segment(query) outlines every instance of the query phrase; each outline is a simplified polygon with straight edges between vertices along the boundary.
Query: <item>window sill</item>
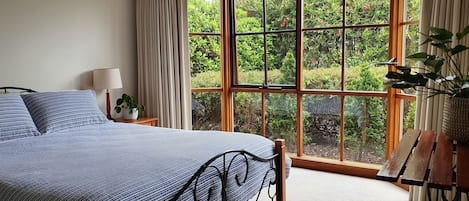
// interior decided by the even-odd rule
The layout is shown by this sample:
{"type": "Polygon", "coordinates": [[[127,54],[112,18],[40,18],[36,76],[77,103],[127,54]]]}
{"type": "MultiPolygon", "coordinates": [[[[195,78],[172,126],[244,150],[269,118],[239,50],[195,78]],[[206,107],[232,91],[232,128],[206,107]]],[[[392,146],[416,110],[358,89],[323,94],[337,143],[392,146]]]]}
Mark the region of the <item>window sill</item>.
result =
{"type": "Polygon", "coordinates": [[[292,153],[288,153],[288,155],[292,160],[292,165],[296,167],[306,168],[309,169],[329,172],[362,177],[375,179],[377,173],[381,167],[381,165],[370,164],[350,161],[341,161],[337,160],[318,157],[308,156],[298,156],[292,153]]]}

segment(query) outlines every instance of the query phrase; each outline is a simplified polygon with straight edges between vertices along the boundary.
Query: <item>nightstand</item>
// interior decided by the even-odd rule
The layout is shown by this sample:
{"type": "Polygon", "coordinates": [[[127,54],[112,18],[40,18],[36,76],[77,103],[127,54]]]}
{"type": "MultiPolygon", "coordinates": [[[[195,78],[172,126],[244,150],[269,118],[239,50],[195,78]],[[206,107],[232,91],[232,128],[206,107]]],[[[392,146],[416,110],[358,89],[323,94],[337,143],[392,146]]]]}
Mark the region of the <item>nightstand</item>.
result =
{"type": "Polygon", "coordinates": [[[136,120],[128,120],[121,118],[115,119],[115,122],[130,123],[143,125],[152,126],[158,126],[158,121],[159,119],[155,117],[140,117],[136,120]]]}

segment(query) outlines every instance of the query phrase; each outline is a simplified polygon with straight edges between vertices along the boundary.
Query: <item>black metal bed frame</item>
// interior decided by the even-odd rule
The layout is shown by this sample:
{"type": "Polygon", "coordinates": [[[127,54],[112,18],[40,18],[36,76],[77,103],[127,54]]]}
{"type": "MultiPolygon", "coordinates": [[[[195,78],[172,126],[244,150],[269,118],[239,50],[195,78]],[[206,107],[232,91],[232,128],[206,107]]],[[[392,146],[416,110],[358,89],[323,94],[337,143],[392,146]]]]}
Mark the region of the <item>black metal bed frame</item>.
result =
{"type": "MultiPolygon", "coordinates": [[[[266,181],[270,178],[268,176],[272,174],[276,175],[278,167],[274,164],[279,155],[278,153],[266,158],[260,157],[244,150],[234,150],[232,151],[228,151],[217,155],[210,159],[200,167],[196,173],[192,176],[170,201],[176,201],[187,191],[192,191],[192,196],[193,200],[199,200],[198,189],[199,182],[204,173],[209,170],[214,170],[216,176],[220,182],[221,188],[218,192],[223,201],[227,201],[228,199],[226,190],[230,173],[235,175],[230,178],[234,179],[238,187],[241,187],[246,181],[250,173],[249,172],[250,162],[254,162],[269,163],[270,165],[264,174],[262,182],[256,195],[256,200],[258,200],[264,188],[267,188],[267,194],[271,200],[275,200],[276,196],[276,192],[272,194],[272,186],[276,185],[277,177],[273,180],[266,181]],[[244,170],[242,174],[231,173],[230,171],[234,161],[240,160],[244,166],[244,170]],[[215,164],[219,159],[221,164],[215,164]]],[[[213,186],[208,189],[208,193],[202,196],[207,196],[208,201],[214,194],[214,188],[213,186]]]]}
{"type": "Polygon", "coordinates": [[[30,89],[18,87],[12,87],[6,86],[8,87],[0,87],[0,90],[3,91],[5,92],[3,93],[8,93],[8,90],[16,90],[20,92],[21,93],[32,93],[37,92],[37,91],[30,89]]]}
{"type": "MultiPolygon", "coordinates": [[[[220,180],[221,186],[220,195],[223,201],[228,201],[227,192],[227,185],[232,165],[235,160],[243,160],[244,169],[244,174],[241,175],[234,173],[237,186],[240,187],[248,180],[250,163],[251,162],[269,163],[269,167],[264,174],[262,182],[257,193],[256,200],[258,200],[265,187],[267,190],[267,194],[270,200],[285,201],[285,142],[282,138],[275,141],[275,146],[274,155],[264,158],[244,150],[233,150],[224,152],[213,157],[203,164],[197,171],[176,194],[170,201],[177,201],[187,191],[192,191],[192,197],[194,201],[199,201],[198,188],[199,182],[201,178],[207,170],[211,169],[216,172],[216,177],[220,180]],[[217,166],[216,160],[221,159],[221,167],[217,166]],[[275,178],[268,181],[270,174],[275,174],[275,178]],[[275,184],[275,193],[270,191],[275,184]]],[[[8,90],[13,90],[18,91],[21,93],[33,93],[37,91],[31,89],[18,87],[0,87],[0,91],[8,94],[8,90]]],[[[206,195],[209,201],[214,193],[213,187],[210,187],[206,195]]]]}

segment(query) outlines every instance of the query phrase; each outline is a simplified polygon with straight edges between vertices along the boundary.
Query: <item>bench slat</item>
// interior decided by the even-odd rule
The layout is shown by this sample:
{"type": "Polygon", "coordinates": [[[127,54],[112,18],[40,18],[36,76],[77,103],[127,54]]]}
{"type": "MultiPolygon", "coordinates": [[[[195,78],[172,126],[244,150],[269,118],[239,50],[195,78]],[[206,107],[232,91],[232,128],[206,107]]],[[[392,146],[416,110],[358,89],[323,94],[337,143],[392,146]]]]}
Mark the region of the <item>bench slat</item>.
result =
{"type": "Polygon", "coordinates": [[[457,168],[456,177],[457,189],[464,192],[468,192],[469,190],[469,144],[462,144],[458,143],[457,146],[457,162],[456,166],[457,168]]]}
{"type": "Polygon", "coordinates": [[[420,130],[409,130],[403,137],[398,146],[393,152],[389,159],[385,163],[377,174],[377,179],[382,180],[393,182],[397,181],[399,176],[402,172],[405,164],[412,150],[415,145],[420,134],[420,130]]]}
{"type": "Polygon", "coordinates": [[[438,141],[436,146],[432,165],[429,176],[428,183],[430,187],[435,188],[450,190],[452,186],[453,170],[452,172],[453,154],[453,141],[448,139],[446,135],[441,132],[438,137],[438,141]]]}
{"type": "Polygon", "coordinates": [[[432,153],[433,147],[435,143],[435,133],[430,131],[424,131],[421,135],[418,144],[409,160],[406,165],[407,165],[402,179],[402,183],[406,184],[415,185],[423,185],[426,174],[432,153]]]}

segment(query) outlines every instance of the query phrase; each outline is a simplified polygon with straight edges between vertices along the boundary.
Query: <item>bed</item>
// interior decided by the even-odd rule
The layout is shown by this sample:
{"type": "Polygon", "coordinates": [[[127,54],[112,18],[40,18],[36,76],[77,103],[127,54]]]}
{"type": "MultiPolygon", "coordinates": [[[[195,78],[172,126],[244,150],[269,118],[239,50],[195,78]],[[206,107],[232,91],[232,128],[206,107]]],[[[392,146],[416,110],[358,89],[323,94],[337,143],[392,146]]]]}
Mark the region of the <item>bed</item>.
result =
{"type": "Polygon", "coordinates": [[[96,105],[94,92],[90,90],[35,93],[32,90],[25,94],[14,94],[0,95],[0,200],[95,200],[99,201],[118,200],[257,200],[262,192],[270,200],[285,200],[285,180],[291,161],[285,155],[285,145],[281,139],[275,142],[257,135],[214,131],[192,131],[144,126],[135,124],[115,123],[107,120],[96,105]]]}

